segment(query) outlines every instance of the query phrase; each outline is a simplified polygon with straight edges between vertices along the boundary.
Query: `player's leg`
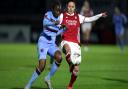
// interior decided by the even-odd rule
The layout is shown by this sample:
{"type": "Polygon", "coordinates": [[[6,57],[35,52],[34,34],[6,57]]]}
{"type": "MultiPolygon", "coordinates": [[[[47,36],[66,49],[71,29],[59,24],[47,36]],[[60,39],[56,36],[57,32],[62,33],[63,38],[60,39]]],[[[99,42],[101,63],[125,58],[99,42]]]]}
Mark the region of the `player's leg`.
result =
{"type": "Polygon", "coordinates": [[[84,23],[82,26],[83,37],[84,45],[84,50],[87,51],[88,51],[88,47],[90,36],[91,31],[92,27],[92,24],[90,23],[84,23]]]}
{"type": "Polygon", "coordinates": [[[120,47],[122,52],[124,52],[124,45],[125,47],[124,38],[124,28],[122,28],[120,34],[120,47]]]}
{"type": "Polygon", "coordinates": [[[71,61],[71,49],[69,45],[70,44],[65,43],[67,44],[64,44],[63,49],[63,51],[66,56],[66,60],[69,66],[70,73],[72,71],[74,66],[73,65],[71,61]]]}
{"type": "Polygon", "coordinates": [[[48,67],[49,71],[50,70],[52,65],[54,61],[54,57],[50,57],[50,61],[48,67]]]}
{"type": "Polygon", "coordinates": [[[87,28],[86,32],[83,33],[84,37],[83,35],[84,43],[84,51],[88,51],[88,48],[90,36],[90,31],[92,30],[88,29],[87,28]]]}
{"type": "Polygon", "coordinates": [[[46,60],[42,59],[41,60],[40,58],[39,63],[36,69],[33,73],[31,78],[25,88],[26,89],[30,89],[30,88],[35,80],[36,80],[41,73],[44,69],[45,68],[46,60]]]}
{"type": "Polygon", "coordinates": [[[79,69],[79,65],[78,65],[81,61],[81,50],[79,45],[75,43],[65,43],[63,47],[64,51],[66,55],[66,59],[69,65],[70,70],[71,74],[71,78],[69,83],[67,89],[72,89],[72,87],[77,78],[78,73],[79,69]]]}
{"type": "Polygon", "coordinates": [[[63,48],[62,48],[64,53],[66,56],[66,60],[69,65],[71,64],[70,55],[71,57],[71,50],[69,45],[68,44],[64,44],[63,48]]]}
{"type": "Polygon", "coordinates": [[[40,62],[39,63],[36,69],[32,75],[32,76],[25,88],[26,89],[30,89],[30,88],[35,80],[36,80],[41,73],[44,69],[45,68],[46,60],[42,59],[38,61],[40,62]]]}
{"type": "Polygon", "coordinates": [[[51,69],[47,76],[47,79],[50,80],[53,75],[54,75],[61,63],[62,59],[61,52],[58,50],[57,50],[54,55],[54,57],[55,61],[53,63],[51,67],[51,69]]]}
{"type": "Polygon", "coordinates": [[[121,35],[118,37],[119,41],[119,46],[121,50],[121,52],[124,52],[124,42],[123,35],[121,35]]]}
{"type": "Polygon", "coordinates": [[[47,45],[42,44],[42,42],[39,42],[38,45],[38,50],[39,58],[39,62],[36,69],[33,73],[31,78],[25,88],[26,89],[30,89],[30,88],[35,80],[36,80],[43,70],[44,70],[46,62],[46,57],[48,49],[47,45]]]}
{"type": "Polygon", "coordinates": [[[90,37],[90,35],[91,29],[87,29],[86,34],[85,32],[86,37],[85,38],[87,42],[87,44],[88,44],[90,37]]]}
{"type": "Polygon", "coordinates": [[[116,31],[116,35],[117,43],[119,46],[121,50],[122,53],[124,50],[124,38],[123,40],[124,33],[124,29],[117,29],[116,31]]]}
{"type": "Polygon", "coordinates": [[[69,65],[69,67],[71,74],[71,78],[68,86],[67,89],[72,89],[72,86],[75,81],[77,77],[78,76],[74,76],[74,74],[72,72],[74,68],[74,66],[71,61],[71,50],[69,45],[67,44],[66,43],[63,47],[63,50],[66,56],[66,60],[69,65]]]}
{"type": "Polygon", "coordinates": [[[45,81],[49,89],[53,89],[52,88],[50,80],[53,75],[54,75],[61,63],[62,59],[61,51],[59,50],[60,49],[55,46],[57,45],[52,45],[49,50],[50,51],[48,51],[50,56],[54,57],[55,61],[53,61],[53,63],[51,67],[50,71],[46,77],[45,76],[45,81]]]}
{"type": "Polygon", "coordinates": [[[71,72],[71,78],[68,86],[67,89],[72,89],[73,85],[77,78],[79,70],[79,65],[73,65],[73,68],[71,72]]]}
{"type": "Polygon", "coordinates": [[[74,47],[72,45],[71,50],[71,62],[73,63],[70,64],[71,68],[70,66],[71,78],[69,84],[67,88],[68,89],[72,89],[73,85],[77,78],[79,70],[79,65],[81,61],[81,51],[80,53],[81,49],[80,51],[79,47],[80,46],[76,47],[78,49],[75,49],[76,48],[74,47]],[[73,51],[72,47],[74,48],[74,50],[73,51]]]}

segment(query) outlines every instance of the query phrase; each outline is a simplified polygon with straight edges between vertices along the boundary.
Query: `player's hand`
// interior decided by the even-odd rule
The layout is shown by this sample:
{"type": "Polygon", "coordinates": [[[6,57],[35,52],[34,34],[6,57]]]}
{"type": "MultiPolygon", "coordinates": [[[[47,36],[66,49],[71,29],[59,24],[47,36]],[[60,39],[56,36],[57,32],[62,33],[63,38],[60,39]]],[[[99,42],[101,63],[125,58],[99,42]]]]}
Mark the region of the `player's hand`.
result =
{"type": "Polygon", "coordinates": [[[68,29],[67,28],[66,25],[62,24],[60,28],[64,30],[68,29]]]}
{"type": "Polygon", "coordinates": [[[100,13],[102,14],[102,17],[107,17],[107,12],[100,13]]]}
{"type": "Polygon", "coordinates": [[[55,23],[53,24],[57,25],[61,23],[59,22],[61,21],[57,20],[53,22],[55,23]]]}

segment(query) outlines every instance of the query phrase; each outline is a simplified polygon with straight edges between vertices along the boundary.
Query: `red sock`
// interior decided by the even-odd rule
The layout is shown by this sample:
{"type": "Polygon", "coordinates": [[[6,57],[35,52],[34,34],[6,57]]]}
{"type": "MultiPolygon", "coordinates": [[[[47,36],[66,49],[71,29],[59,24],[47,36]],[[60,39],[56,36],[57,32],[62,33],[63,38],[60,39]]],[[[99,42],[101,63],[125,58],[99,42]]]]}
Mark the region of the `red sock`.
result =
{"type": "Polygon", "coordinates": [[[73,74],[72,73],[70,82],[68,86],[71,87],[72,87],[74,83],[76,80],[77,76],[73,74]]]}

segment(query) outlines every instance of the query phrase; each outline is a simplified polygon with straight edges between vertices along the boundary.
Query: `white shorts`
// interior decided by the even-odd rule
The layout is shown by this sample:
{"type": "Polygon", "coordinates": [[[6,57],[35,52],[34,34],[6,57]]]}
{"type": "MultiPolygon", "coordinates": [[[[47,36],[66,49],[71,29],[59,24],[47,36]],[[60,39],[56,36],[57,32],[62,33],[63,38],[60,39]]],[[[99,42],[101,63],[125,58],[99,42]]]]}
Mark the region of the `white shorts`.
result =
{"type": "Polygon", "coordinates": [[[82,26],[82,32],[86,32],[87,30],[91,30],[92,28],[92,23],[83,23],[82,26]]]}
{"type": "Polygon", "coordinates": [[[71,57],[70,55],[71,59],[71,62],[75,65],[76,64],[80,64],[81,62],[81,50],[80,46],[76,43],[63,40],[61,43],[61,49],[63,49],[63,46],[66,44],[68,44],[71,50],[71,57]]]}

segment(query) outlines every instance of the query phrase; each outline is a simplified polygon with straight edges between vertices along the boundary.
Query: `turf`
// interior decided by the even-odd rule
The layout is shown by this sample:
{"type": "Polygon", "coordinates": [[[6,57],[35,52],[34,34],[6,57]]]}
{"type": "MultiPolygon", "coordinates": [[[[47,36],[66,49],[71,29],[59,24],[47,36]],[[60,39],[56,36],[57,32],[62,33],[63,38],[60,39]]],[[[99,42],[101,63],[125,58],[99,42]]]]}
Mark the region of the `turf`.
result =
{"type": "MultiPolygon", "coordinates": [[[[75,84],[73,89],[128,89],[128,47],[125,48],[125,52],[121,53],[118,47],[113,45],[90,45],[89,47],[89,51],[85,53],[83,46],[82,49],[82,62],[80,66],[80,71],[79,76],[75,84]]],[[[26,84],[30,78],[35,68],[37,63],[38,63],[36,45],[34,44],[0,44],[0,89],[23,89],[26,84]]],[[[54,89],[66,89],[66,87],[68,83],[70,78],[70,74],[68,70],[68,66],[64,58],[62,64],[62,65],[53,77],[52,82],[54,89]]],[[[43,81],[44,77],[48,72],[48,66],[47,66],[46,67],[44,71],[41,75],[36,81],[33,85],[32,89],[47,89],[47,88],[43,81]]],[[[49,62],[49,58],[47,61],[47,65],[50,63],[49,62]]]]}

